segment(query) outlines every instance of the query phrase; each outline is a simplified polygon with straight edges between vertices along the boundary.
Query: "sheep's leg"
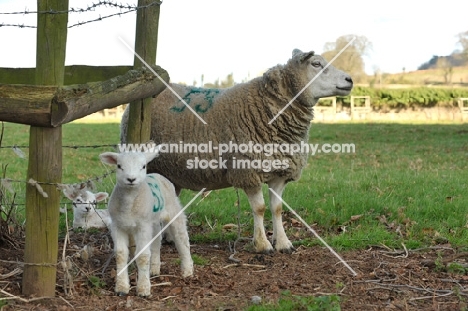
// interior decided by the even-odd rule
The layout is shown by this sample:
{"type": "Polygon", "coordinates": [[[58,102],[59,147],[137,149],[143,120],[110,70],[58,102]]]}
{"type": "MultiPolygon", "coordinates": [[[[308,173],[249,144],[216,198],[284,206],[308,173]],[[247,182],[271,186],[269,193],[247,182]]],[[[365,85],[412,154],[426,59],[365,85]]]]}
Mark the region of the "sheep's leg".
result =
{"type": "MultiPolygon", "coordinates": [[[[172,222],[168,229],[176,247],[178,251],[181,262],[181,272],[183,277],[188,277],[193,275],[193,261],[191,257],[190,250],[190,244],[189,237],[187,229],[186,220],[186,216],[182,213],[172,222]]],[[[179,206],[175,207],[169,207],[170,210],[175,210],[179,211],[182,207],[179,206]]]]}
{"type": "Polygon", "coordinates": [[[118,296],[120,296],[128,294],[130,288],[127,265],[128,261],[129,250],[128,245],[129,244],[128,235],[118,229],[114,226],[115,227],[111,230],[112,238],[114,242],[114,248],[116,264],[117,274],[116,278],[115,291],[118,296]]]}
{"type": "MultiPolygon", "coordinates": [[[[162,232],[152,243],[150,248],[151,252],[150,271],[150,275],[152,276],[156,276],[160,275],[161,260],[160,259],[160,253],[162,237],[162,232]]],[[[153,225],[153,234],[158,234],[161,230],[161,225],[159,221],[156,221],[153,225]]]]}
{"type": "Polygon", "coordinates": [[[269,191],[270,205],[270,209],[272,214],[273,234],[273,242],[276,250],[285,253],[292,253],[295,249],[292,244],[289,240],[284,230],[282,222],[282,201],[280,200],[281,196],[286,184],[283,179],[277,179],[268,183],[270,190],[269,191]],[[276,194],[272,193],[272,189],[276,194]]]}
{"type": "Polygon", "coordinates": [[[142,297],[146,297],[150,296],[151,292],[150,273],[150,262],[151,252],[149,243],[152,238],[151,234],[152,232],[151,228],[141,228],[135,235],[136,249],[135,248],[136,254],[140,254],[135,260],[138,269],[137,286],[137,295],[142,297]]]}
{"type": "Polygon", "coordinates": [[[246,195],[247,194],[250,205],[253,211],[254,225],[254,235],[253,239],[255,247],[257,252],[268,253],[273,252],[273,248],[271,244],[268,240],[265,233],[264,224],[264,215],[266,208],[263,196],[261,187],[253,189],[245,190],[246,195]]]}

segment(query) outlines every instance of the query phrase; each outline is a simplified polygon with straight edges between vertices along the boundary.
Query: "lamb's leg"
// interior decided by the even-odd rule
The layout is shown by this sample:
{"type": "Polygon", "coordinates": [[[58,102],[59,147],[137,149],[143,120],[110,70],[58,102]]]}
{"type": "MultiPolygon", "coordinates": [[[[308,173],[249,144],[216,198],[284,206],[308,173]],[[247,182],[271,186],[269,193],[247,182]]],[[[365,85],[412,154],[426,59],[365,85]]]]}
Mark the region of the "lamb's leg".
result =
{"type": "MultiPolygon", "coordinates": [[[[187,229],[186,220],[186,216],[182,213],[174,220],[168,228],[169,232],[173,239],[175,245],[178,251],[181,262],[181,272],[183,277],[188,277],[193,275],[193,261],[191,257],[190,250],[190,244],[189,237],[187,229]]],[[[172,206],[168,209],[173,210],[180,211],[182,207],[178,206],[172,207],[172,206]]]]}
{"type": "Polygon", "coordinates": [[[282,202],[277,196],[281,197],[286,184],[283,179],[277,179],[267,183],[271,189],[269,191],[270,205],[270,209],[272,214],[273,232],[273,241],[276,250],[285,253],[292,253],[295,249],[292,244],[289,240],[284,230],[282,222],[282,202]],[[276,194],[272,193],[272,189],[276,194]]]}
{"type": "MultiPolygon", "coordinates": [[[[150,275],[152,276],[156,276],[160,274],[161,261],[160,258],[160,253],[162,237],[162,232],[152,243],[150,248],[151,252],[150,271],[150,275]]],[[[158,234],[161,230],[161,225],[159,221],[156,221],[153,225],[153,233],[154,235],[158,234]]]]}
{"type": "Polygon", "coordinates": [[[135,235],[136,249],[135,248],[136,255],[140,254],[135,260],[138,269],[137,286],[137,295],[142,297],[146,297],[150,296],[151,292],[150,273],[150,262],[151,252],[149,243],[152,238],[151,234],[153,229],[151,228],[140,228],[139,232],[135,235]]]}
{"type": "Polygon", "coordinates": [[[130,288],[127,265],[128,261],[129,250],[128,246],[129,242],[128,237],[125,233],[122,232],[115,227],[111,231],[112,237],[114,244],[114,248],[116,264],[117,274],[116,278],[115,291],[118,296],[120,296],[128,294],[130,288]]]}
{"type": "Polygon", "coordinates": [[[265,253],[269,253],[273,252],[273,248],[268,240],[266,236],[263,222],[264,218],[264,213],[266,209],[261,187],[257,187],[259,188],[244,190],[248,197],[249,202],[251,207],[253,211],[254,223],[254,236],[253,238],[255,247],[257,252],[265,253]]]}

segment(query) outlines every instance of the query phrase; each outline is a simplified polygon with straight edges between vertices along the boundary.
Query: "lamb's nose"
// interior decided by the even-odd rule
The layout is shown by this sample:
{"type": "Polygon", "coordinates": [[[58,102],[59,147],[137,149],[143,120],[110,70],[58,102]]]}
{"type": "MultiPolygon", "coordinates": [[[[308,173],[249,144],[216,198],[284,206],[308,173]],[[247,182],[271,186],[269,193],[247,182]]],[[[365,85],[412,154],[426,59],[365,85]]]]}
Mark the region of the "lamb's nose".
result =
{"type": "Polygon", "coordinates": [[[348,77],[345,78],[346,81],[352,83],[353,83],[353,82],[352,78],[348,76],[348,77]]]}
{"type": "Polygon", "coordinates": [[[132,183],[137,179],[135,178],[127,178],[127,180],[131,183],[132,183]]]}

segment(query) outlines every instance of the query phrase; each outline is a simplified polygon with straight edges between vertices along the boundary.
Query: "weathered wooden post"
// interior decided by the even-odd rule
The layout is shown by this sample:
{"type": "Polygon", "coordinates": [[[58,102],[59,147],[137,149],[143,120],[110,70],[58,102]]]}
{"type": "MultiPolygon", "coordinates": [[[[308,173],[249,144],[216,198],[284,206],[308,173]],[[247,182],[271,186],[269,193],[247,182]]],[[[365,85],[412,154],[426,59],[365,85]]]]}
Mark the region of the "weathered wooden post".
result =
{"type": "MultiPolygon", "coordinates": [[[[137,11],[135,47],[135,52],[143,58],[148,65],[155,65],[156,58],[160,5],[153,5],[137,11]]],[[[150,139],[151,121],[151,98],[147,98],[135,101],[130,104],[127,138],[127,143],[139,143],[148,141],[150,139]]],[[[136,69],[145,65],[135,56],[134,59],[134,68],[136,69]]],[[[155,1],[153,0],[138,0],[138,6],[145,6],[155,1]]]]}
{"type": "MultiPolygon", "coordinates": [[[[27,185],[26,192],[26,215],[25,264],[22,285],[22,291],[24,295],[46,296],[54,296],[56,284],[56,268],[58,249],[58,231],[60,194],[54,185],[43,185],[43,189],[49,197],[45,198],[33,185],[27,185]]],[[[36,69],[35,76],[36,84],[43,85],[63,85],[64,74],[65,52],[66,47],[68,14],[38,13],[37,21],[36,69]]],[[[38,181],[54,183],[61,183],[62,167],[62,127],[50,128],[30,126],[28,177],[38,181]]],[[[37,0],[37,12],[54,11],[68,11],[68,0],[37,0]]]]}

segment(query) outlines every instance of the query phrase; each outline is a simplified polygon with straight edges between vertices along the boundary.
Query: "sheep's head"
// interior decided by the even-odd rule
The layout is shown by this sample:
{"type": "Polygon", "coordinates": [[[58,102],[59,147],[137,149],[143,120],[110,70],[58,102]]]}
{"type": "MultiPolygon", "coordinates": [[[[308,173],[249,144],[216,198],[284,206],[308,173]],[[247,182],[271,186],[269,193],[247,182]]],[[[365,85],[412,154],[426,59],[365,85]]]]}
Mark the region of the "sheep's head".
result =
{"type": "Polygon", "coordinates": [[[104,192],[93,193],[89,191],[82,189],[64,189],[63,192],[68,199],[72,200],[72,204],[74,209],[74,214],[84,214],[93,212],[96,207],[97,203],[103,201],[108,197],[108,193],[104,192]]]}
{"type": "Polygon", "coordinates": [[[302,88],[309,84],[308,88],[304,91],[308,96],[315,100],[323,97],[334,96],[345,96],[349,94],[353,86],[352,78],[346,73],[336,68],[327,62],[323,57],[312,52],[303,52],[297,49],[294,49],[292,58],[287,65],[293,67],[292,72],[299,73],[300,78],[296,79],[301,84],[300,87],[302,88]]]}
{"type": "Polygon", "coordinates": [[[116,173],[116,178],[117,184],[121,187],[129,188],[135,187],[145,181],[147,169],[146,168],[147,163],[154,159],[157,155],[157,153],[129,152],[119,153],[107,152],[100,155],[101,161],[107,164],[116,165],[117,168],[116,173]]]}

